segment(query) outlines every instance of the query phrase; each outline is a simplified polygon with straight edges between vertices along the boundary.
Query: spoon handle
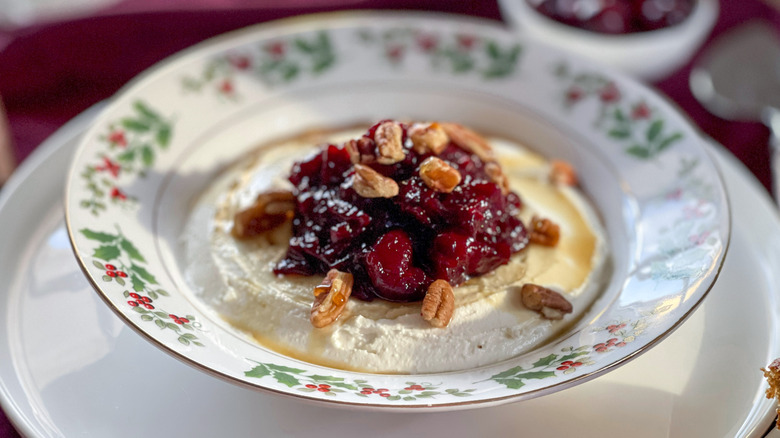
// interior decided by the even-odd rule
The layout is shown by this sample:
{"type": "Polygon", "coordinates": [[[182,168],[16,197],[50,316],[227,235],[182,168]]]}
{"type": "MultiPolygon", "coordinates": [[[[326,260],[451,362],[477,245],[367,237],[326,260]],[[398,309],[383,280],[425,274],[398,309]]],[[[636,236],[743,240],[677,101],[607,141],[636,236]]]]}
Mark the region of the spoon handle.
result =
{"type": "Polygon", "coordinates": [[[14,169],[16,164],[12,148],[10,131],[6,119],[2,101],[0,101],[0,188],[4,184],[14,169]]]}
{"type": "Polygon", "coordinates": [[[772,191],[776,204],[780,205],[780,110],[772,108],[767,108],[763,117],[765,125],[770,129],[770,135],[769,144],[770,152],[770,167],[772,174],[772,191]]]}
{"type": "Polygon", "coordinates": [[[776,131],[773,130],[770,137],[770,166],[772,173],[772,191],[776,204],[780,205],[780,140],[776,131]]]}

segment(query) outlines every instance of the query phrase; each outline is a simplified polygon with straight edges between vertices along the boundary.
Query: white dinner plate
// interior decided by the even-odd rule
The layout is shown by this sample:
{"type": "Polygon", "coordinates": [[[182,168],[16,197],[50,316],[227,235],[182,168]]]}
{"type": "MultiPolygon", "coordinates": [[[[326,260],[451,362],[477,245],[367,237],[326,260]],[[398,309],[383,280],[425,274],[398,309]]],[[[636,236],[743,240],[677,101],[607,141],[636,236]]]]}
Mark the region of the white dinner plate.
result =
{"type": "Polygon", "coordinates": [[[763,397],[765,385],[759,369],[780,354],[778,339],[780,273],[780,219],[764,190],[737,160],[715,147],[733,203],[733,240],[722,274],[704,304],[682,326],[657,347],[615,371],[587,383],[544,397],[495,407],[457,412],[406,414],[350,411],[313,405],[234,386],[186,366],[139,337],[105,305],[84,278],[74,258],[63,222],[62,183],[74,145],[94,114],[84,114],[51,137],[22,165],[0,194],[0,362],[0,405],[22,433],[33,437],[244,436],[298,437],[417,436],[423,431],[435,431],[434,436],[522,436],[741,437],[763,436],[774,417],[773,402],[763,397]]]}

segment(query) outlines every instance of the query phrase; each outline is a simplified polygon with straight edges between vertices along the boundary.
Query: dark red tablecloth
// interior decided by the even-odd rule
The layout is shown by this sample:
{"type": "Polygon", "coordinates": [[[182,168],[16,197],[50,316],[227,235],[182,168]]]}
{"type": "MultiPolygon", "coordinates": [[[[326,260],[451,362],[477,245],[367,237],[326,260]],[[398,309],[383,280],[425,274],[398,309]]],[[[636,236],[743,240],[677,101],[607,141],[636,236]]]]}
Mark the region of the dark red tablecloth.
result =
{"type": "MultiPolygon", "coordinates": [[[[300,14],[345,9],[407,9],[441,11],[471,15],[496,20],[502,19],[495,1],[403,0],[270,0],[252,2],[248,0],[200,0],[196,1],[126,0],[94,16],[65,22],[41,24],[11,31],[0,31],[0,43],[9,43],[0,52],[0,94],[5,104],[17,156],[22,161],[34,148],[63,124],[90,106],[107,98],[138,73],[160,60],[184,48],[220,33],[261,22],[300,14]]],[[[770,187],[768,130],[759,123],[725,121],[710,114],[696,102],[688,88],[689,64],[668,78],[654,85],[679,105],[703,131],[724,145],[750,169],[766,187],[770,187]]],[[[766,19],[780,30],[780,12],[757,0],[721,0],[721,14],[709,42],[723,32],[751,19],[766,19]]],[[[6,418],[0,411],[0,438],[19,437],[6,418]]]]}

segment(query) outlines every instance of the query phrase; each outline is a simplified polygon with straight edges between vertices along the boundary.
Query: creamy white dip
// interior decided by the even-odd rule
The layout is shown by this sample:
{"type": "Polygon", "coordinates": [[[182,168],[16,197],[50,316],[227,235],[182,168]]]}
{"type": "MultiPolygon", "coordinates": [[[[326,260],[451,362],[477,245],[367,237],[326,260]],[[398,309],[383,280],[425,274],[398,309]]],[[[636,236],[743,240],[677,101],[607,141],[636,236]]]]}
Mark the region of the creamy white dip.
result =
{"type": "MultiPolygon", "coordinates": [[[[574,188],[554,186],[548,182],[549,163],[540,156],[506,140],[491,139],[505,173],[525,204],[521,216],[526,224],[535,213],[559,224],[561,237],[557,246],[552,248],[533,245],[513,256],[509,263],[484,276],[473,278],[455,289],[456,309],[450,324],[444,328],[434,328],[420,317],[420,303],[400,304],[376,300],[370,303],[352,299],[339,319],[328,327],[317,329],[308,321],[315,287],[323,277],[275,276],[272,267],[284,256],[291,231],[289,225],[251,242],[237,241],[230,234],[234,214],[254,201],[258,193],[273,187],[291,187],[286,179],[292,163],[314,150],[313,144],[322,143],[326,138],[311,135],[264,148],[253,162],[231,169],[196,202],[182,237],[187,257],[185,275],[190,285],[206,304],[235,329],[269,349],[316,364],[351,370],[382,373],[430,373],[467,369],[497,362],[525,352],[564,330],[585,311],[601,289],[600,282],[606,259],[605,237],[596,215],[582,194],[574,188]],[[522,306],[518,287],[529,282],[552,288],[564,294],[573,304],[574,312],[560,321],[549,321],[522,306]]],[[[361,135],[362,130],[330,135],[326,140],[336,142],[361,135]]]]}

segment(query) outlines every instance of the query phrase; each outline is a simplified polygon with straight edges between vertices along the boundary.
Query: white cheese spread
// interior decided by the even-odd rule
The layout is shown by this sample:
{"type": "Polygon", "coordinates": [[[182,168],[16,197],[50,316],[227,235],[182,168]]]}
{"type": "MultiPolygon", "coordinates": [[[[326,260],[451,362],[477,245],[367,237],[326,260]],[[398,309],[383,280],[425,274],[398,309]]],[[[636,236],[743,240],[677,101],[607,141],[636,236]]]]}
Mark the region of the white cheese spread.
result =
{"type": "Polygon", "coordinates": [[[601,281],[607,258],[605,236],[596,213],[576,188],[553,185],[548,181],[549,163],[542,157],[506,140],[490,139],[513,191],[519,194],[524,204],[521,216],[526,224],[533,214],[550,219],[560,226],[560,241],[554,248],[532,245],[512,257],[509,263],[484,276],[473,278],[455,289],[456,309],[452,320],[446,328],[434,328],[420,317],[420,303],[399,304],[378,300],[367,302],[351,299],[340,319],[325,328],[314,328],[309,320],[314,288],[323,277],[277,276],[272,273],[275,263],[284,256],[291,231],[288,224],[268,235],[248,242],[236,240],[230,233],[234,214],[254,201],[258,193],[273,187],[291,187],[286,179],[292,163],[313,150],[313,144],[356,137],[363,132],[349,131],[318,138],[310,135],[264,148],[252,162],[229,170],[196,202],[182,237],[187,256],[186,279],[197,295],[233,328],[267,348],[308,362],[349,370],[382,373],[430,373],[468,369],[507,359],[527,351],[565,330],[586,311],[602,287],[601,281]],[[560,321],[549,321],[522,306],[519,290],[523,283],[534,283],[560,291],[573,305],[575,311],[560,321]]]}

